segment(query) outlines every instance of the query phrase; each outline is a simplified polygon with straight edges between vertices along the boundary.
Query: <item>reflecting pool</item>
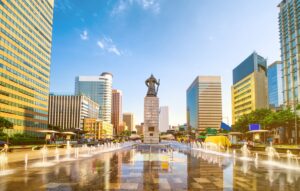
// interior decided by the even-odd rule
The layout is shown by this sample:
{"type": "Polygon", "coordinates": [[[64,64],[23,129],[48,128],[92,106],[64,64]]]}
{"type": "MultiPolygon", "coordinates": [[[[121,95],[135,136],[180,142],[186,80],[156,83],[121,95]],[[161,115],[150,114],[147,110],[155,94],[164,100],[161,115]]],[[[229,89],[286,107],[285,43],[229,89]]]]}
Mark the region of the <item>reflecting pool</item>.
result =
{"type": "Polygon", "coordinates": [[[89,158],[87,157],[71,161],[63,161],[54,166],[34,168],[24,168],[24,163],[14,163],[9,166],[14,169],[14,173],[0,177],[0,191],[9,190],[98,190],[252,190],[280,190],[284,191],[289,190],[300,190],[300,172],[296,170],[288,170],[249,161],[235,160],[234,158],[210,154],[180,146],[176,145],[163,145],[158,146],[140,145],[115,151],[100,154],[89,158]]]}

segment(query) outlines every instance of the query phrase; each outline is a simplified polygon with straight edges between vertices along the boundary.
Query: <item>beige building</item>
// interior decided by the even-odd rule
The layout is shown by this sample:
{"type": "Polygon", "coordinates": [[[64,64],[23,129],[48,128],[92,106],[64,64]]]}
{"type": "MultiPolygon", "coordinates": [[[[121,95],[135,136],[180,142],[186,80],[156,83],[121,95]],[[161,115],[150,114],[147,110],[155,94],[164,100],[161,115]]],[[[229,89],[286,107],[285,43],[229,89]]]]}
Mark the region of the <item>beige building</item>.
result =
{"type": "Polygon", "coordinates": [[[57,126],[63,130],[77,129],[78,128],[83,129],[83,118],[97,118],[99,110],[99,105],[88,97],[84,96],[80,96],[58,95],[49,95],[49,113],[48,122],[50,125],[57,126]]]}
{"type": "Polygon", "coordinates": [[[86,132],[85,137],[85,138],[96,139],[112,139],[113,137],[113,125],[105,121],[94,118],[87,118],[83,119],[83,130],[86,132]]]}
{"type": "Polygon", "coordinates": [[[232,97],[232,124],[235,124],[239,117],[245,114],[247,114],[257,109],[268,108],[268,84],[266,63],[266,59],[260,56],[255,52],[254,52],[239,65],[233,70],[233,86],[231,87],[232,97]]]}
{"type": "Polygon", "coordinates": [[[136,125],[135,127],[138,135],[143,135],[144,133],[144,131],[143,124],[139,125],[136,125]]]}
{"type": "Polygon", "coordinates": [[[126,124],[128,128],[129,131],[136,131],[135,126],[134,118],[134,114],[132,113],[124,113],[123,116],[123,120],[126,124]]]}
{"type": "Polygon", "coordinates": [[[113,91],[112,89],[112,117],[111,121],[113,125],[114,129],[114,134],[118,134],[118,130],[120,125],[121,125],[123,120],[122,109],[122,92],[119,90],[114,89],[113,91]]]}
{"type": "Polygon", "coordinates": [[[205,131],[206,128],[213,128],[220,129],[220,124],[222,120],[222,104],[221,81],[221,76],[198,76],[193,82],[187,90],[187,123],[189,128],[195,129],[199,131],[205,131]]]}

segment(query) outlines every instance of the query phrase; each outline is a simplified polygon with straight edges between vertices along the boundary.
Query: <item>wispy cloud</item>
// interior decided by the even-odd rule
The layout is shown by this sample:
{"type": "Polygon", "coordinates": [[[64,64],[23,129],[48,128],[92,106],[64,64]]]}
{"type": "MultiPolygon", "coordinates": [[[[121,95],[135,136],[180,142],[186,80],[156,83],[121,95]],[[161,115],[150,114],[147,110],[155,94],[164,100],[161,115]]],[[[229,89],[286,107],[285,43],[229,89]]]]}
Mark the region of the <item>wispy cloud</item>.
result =
{"type": "Polygon", "coordinates": [[[114,44],[113,40],[109,37],[105,37],[101,38],[101,39],[97,41],[97,44],[101,49],[110,53],[112,53],[118,56],[119,56],[123,55],[122,51],[118,49],[116,45],[114,44]]]}
{"type": "Polygon", "coordinates": [[[68,10],[72,10],[73,8],[72,4],[70,0],[59,0],[55,1],[55,8],[64,12],[67,12],[68,10]]]}
{"type": "Polygon", "coordinates": [[[83,40],[88,40],[89,36],[88,38],[88,32],[89,31],[85,30],[80,34],[80,38],[83,40]]]}
{"type": "Polygon", "coordinates": [[[140,7],[144,10],[151,11],[155,14],[159,14],[160,12],[160,4],[159,0],[119,0],[114,7],[111,13],[113,16],[121,13],[129,9],[131,6],[136,5],[140,7]]]}

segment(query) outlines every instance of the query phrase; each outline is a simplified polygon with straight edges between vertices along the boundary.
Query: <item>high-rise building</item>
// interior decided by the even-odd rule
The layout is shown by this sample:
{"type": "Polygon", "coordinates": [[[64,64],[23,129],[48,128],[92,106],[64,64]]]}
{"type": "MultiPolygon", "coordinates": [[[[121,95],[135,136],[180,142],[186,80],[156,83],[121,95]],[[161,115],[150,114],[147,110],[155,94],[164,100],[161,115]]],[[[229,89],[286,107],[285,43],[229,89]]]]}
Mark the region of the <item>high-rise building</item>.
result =
{"type": "Polygon", "coordinates": [[[52,39],[52,28],[54,0],[34,1],[15,1],[1,0],[0,3],[0,77],[0,116],[5,118],[14,124],[14,128],[13,132],[24,132],[34,134],[39,130],[47,128],[48,120],[48,103],[49,85],[52,39]]]}
{"type": "Polygon", "coordinates": [[[98,118],[99,107],[98,103],[92,101],[89,97],[85,96],[79,96],[57,95],[49,95],[49,124],[58,127],[63,130],[67,130],[78,129],[78,128],[83,129],[83,118],[98,118]]]}
{"type": "Polygon", "coordinates": [[[112,90],[112,117],[111,121],[113,125],[114,129],[114,134],[118,134],[117,129],[118,131],[118,128],[121,124],[123,122],[122,107],[122,92],[119,90],[112,90]]]}
{"type": "Polygon", "coordinates": [[[168,106],[162,106],[160,107],[159,120],[159,131],[162,132],[166,132],[169,128],[169,110],[168,106]]]}
{"type": "Polygon", "coordinates": [[[76,77],[75,82],[75,94],[78,95],[85,95],[91,98],[91,99],[99,104],[99,118],[107,122],[111,123],[112,91],[112,79],[113,77],[111,73],[104,72],[99,76],[80,76],[76,77]]]}
{"type": "Polygon", "coordinates": [[[128,128],[129,131],[136,131],[135,126],[134,118],[134,114],[132,113],[124,113],[123,116],[123,120],[126,124],[128,128]]]}
{"type": "Polygon", "coordinates": [[[203,131],[207,128],[213,128],[220,129],[220,124],[222,120],[222,106],[221,83],[221,76],[198,76],[193,82],[187,90],[187,124],[189,128],[195,129],[199,131],[203,131]]]}
{"type": "Polygon", "coordinates": [[[268,108],[268,91],[267,68],[267,63],[266,59],[254,52],[249,56],[240,64],[233,70],[233,86],[231,87],[232,97],[232,124],[234,124],[239,117],[252,111],[257,109],[268,108]]]}
{"type": "Polygon", "coordinates": [[[283,66],[282,65],[283,71],[283,100],[285,106],[292,106],[292,107],[300,101],[299,92],[299,69],[300,60],[299,56],[300,52],[300,32],[299,28],[300,24],[300,13],[299,9],[300,5],[300,0],[282,0],[278,6],[280,9],[278,20],[279,20],[280,44],[281,44],[281,58],[283,66]]]}
{"type": "Polygon", "coordinates": [[[268,90],[269,106],[272,108],[276,108],[280,107],[283,103],[283,98],[282,79],[282,65],[280,61],[277,61],[268,66],[267,77],[268,75],[268,90]]]}

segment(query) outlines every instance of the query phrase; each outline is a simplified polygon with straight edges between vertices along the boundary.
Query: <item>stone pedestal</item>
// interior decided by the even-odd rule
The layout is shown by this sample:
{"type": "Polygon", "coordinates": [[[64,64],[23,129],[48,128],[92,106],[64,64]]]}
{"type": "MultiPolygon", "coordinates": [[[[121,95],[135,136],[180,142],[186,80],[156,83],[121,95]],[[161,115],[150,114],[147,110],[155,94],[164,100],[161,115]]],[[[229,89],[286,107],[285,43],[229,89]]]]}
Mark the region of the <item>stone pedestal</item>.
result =
{"type": "Polygon", "coordinates": [[[144,99],[144,143],[149,144],[155,144],[159,143],[159,131],[158,127],[159,121],[159,98],[155,97],[147,96],[144,99]]]}

